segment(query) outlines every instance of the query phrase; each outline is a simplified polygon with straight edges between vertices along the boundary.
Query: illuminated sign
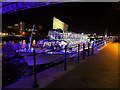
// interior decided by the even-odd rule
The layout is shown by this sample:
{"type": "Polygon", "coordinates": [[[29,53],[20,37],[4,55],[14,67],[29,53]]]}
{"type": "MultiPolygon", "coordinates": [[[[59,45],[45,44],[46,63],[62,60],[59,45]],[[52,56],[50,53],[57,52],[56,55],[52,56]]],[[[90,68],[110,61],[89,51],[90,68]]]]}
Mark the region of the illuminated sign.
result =
{"type": "Polygon", "coordinates": [[[65,47],[65,45],[69,45],[68,44],[66,41],[62,40],[47,40],[43,39],[45,40],[39,40],[36,45],[38,47],[51,47],[51,46],[55,47],[56,45],[62,47],[62,46],[65,47]]]}

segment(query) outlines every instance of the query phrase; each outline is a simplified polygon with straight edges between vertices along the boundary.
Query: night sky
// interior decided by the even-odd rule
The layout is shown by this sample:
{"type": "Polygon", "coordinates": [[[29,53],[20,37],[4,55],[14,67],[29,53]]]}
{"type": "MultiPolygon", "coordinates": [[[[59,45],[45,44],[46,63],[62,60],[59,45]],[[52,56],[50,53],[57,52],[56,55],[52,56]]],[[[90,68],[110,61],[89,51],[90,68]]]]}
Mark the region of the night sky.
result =
{"type": "Polygon", "coordinates": [[[120,7],[119,3],[112,3],[108,2],[104,3],[96,3],[88,2],[90,3],[84,2],[74,2],[68,3],[62,3],[54,5],[45,6],[31,9],[27,10],[20,11],[8,14],[4,14],[2,15],[2,19],[3,29],[4,29],[9,25],[14,25],[14,24],[19,22],[22,21],[26,23],[26,27],[30,29],[35,22],[36,26],[39,25],[43,26],[44,29],[52,29],[52,20],[53,16],[54,16],[64,22],[69,25],[69,29],[67,30],[79,33],[83,32],[86,33],[95,33],[95,32],[99,35],[104,35],[105,29],[108,28],[108,35],[120,35],[120,7]]]}

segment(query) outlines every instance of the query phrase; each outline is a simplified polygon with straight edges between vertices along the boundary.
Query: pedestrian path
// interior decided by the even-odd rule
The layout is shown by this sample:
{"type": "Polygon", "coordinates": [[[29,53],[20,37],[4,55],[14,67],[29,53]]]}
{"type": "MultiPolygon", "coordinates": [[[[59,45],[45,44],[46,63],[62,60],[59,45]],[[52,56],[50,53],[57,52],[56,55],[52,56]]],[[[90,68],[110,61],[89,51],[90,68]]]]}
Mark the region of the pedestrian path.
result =
{"type": "MultiPolygon", "coordinates": [[[[50,68],[37,74],[37,82],[39,86],[38,88],[117,88],[118,86],[118,43],[113,43],[111,44],[110,44],[106,47],[102,48],[102,50],[101,50],[94,55],[91,56],[86,58],[85,60],[80,60],[80,63],[77,63],[77,57],[72,59],[67,62],[67,70],[63,70],[64,64],[62,63],[53,67],[50,68]]],[[[33,76],[31,76],[21,81],[19,81],[13,84],[6,87],[4,88],[21,88],[21,90],[24,88],[32,88],[33,82],[34,84],[34,80],[33,76]]]]}
{"type": "Polygon", "coordinates": [[[88,59],[87,60],[87,61],[81,64],[80,64],[72,70],[56,80],[52,83],[47,86],[46,88],[118,88],[118,43],[113,43],[109,45],[92,57],[88,59]]]}

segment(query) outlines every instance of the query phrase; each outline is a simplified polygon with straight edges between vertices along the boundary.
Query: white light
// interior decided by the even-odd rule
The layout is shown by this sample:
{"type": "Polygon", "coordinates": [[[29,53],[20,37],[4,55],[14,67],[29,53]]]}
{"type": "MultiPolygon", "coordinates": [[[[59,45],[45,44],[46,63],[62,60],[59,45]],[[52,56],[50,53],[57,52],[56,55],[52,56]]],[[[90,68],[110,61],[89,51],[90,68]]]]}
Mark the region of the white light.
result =
{"type": "Polygon", "coordinates": [[[81,35],[84,35],[84,33],[81,33],[81,35]]]}
{"type": "Polygon", "coordinates": [[[18,24],[15,24],[15,26],[18,26],[18,24]]]}

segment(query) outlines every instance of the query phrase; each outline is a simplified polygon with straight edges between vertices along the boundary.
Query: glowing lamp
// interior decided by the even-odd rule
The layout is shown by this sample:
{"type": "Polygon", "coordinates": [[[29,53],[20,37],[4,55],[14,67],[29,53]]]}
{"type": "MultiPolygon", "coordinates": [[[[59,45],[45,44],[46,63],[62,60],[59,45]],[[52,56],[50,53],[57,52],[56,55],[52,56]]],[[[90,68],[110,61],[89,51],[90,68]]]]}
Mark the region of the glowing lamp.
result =
{"type": "Polygon", "coordinates": [[[81,35],[84,35],[84,33],[81,33],[81,35]]]}
{"type": "Polygon", "coordinates": [[[23,32],[22,35],[25,35],[25,32],[23,32]]]}
{"type": "Polygon", "coordinates": [[[5,34],[8,35],[8,33],[5,34]]]}
{"type": "Polygon", "coordinates": [[[35,35],[35,32],[32,33],[35,35]]]}
{"type": "Polygon", "coordinates": [[[4,33],[2,33],[2,35],[7,35],[4,33]]]}
{"type": "Polygon", "coordinates": [[[96,35],[96,33],[93,34],[96,35]]]}
{"type": "Polygon", "coordinates": [[[12,41],[12,44],[14,44],[14,41],[12,41]]]}

